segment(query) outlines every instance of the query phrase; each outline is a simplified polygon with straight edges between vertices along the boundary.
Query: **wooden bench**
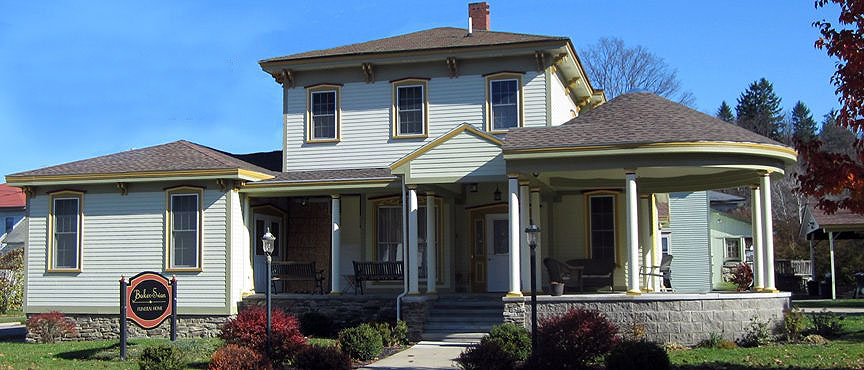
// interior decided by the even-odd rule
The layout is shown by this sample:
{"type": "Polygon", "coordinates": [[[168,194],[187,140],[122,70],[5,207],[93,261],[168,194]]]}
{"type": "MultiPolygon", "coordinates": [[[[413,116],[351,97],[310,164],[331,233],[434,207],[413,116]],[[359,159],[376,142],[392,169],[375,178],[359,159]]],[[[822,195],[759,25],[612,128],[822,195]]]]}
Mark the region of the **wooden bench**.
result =
{"type": "Polygon", "coordinates": [[[610,259],[574,259],[566,261],[566,264],[573,266],[581,266],[583,269],[580,284],[579,291],[584,292],[587,286],[589,290],[596,291],[609,285],[610,290],[614,290],[613,275],[615,267],[614,261],[610,259]]]}
{"type": "Polygon", "coordinates": [[[324,270],[317,270],[315,262],[272,261],[272,267],[273,271],[272,282],[301,281],[315,281],[315,289],[319,294],[323,294],[323,290],[324,270]]]}
{"type": "Polygon", "coordinates": [[[403,262],[363,262],[353,261],[355,285],[355,295],[359,287],[360,295],[364,294],[363,281],[387,281],[404,280],[404,275],[403,262]]]}

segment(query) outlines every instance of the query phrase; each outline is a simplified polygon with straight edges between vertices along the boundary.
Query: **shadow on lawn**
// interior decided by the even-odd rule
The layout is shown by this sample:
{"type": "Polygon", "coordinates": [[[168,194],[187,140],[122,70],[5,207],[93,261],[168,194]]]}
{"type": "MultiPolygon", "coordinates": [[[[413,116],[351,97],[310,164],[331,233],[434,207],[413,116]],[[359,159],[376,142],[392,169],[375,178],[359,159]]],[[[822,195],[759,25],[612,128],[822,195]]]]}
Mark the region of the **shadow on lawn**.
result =
{"type": "MultiPolygon", "coordinates": [[[[787,367],[782,365],[770,366],[750,366],[721,362],[716,362],[712,363],[705,363],[693,365],[676,365],[671,368],[675,370],[689,370],[706,369],[710,370],[714,369],[719,370],[736,370],[759,369],[774,369],[797,370],[824,370],[824,367],[815,368],[807,367],[787,367]]],[[[848,370],[861,369],[857,367],[833,367],[830,369],[839,370],[848,370]]]]}
{"type": "MultiPolygon", "coordinates": [[[[54,357],[70,360],[97,360],[106,361],[119,360],[119,342],[107,346],[80,350],[57,353],[54,357]]],[[[132,342],[127,342],[127,352],[130,356],[137,344],[132,342]]]]}

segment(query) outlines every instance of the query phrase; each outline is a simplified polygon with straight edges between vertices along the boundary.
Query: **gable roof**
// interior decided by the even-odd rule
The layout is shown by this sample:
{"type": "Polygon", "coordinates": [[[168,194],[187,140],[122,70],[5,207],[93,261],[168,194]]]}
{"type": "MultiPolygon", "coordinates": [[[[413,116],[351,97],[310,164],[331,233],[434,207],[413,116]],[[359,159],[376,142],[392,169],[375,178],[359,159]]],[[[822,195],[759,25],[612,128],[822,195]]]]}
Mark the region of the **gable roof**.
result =
{"type": "Polygon", "coordinates": [[[0,208],[26,208],[26,197],[22,189],[14,187],[9,186],[4,184],[0,184],[0,208]]]}
{"type": "Polygon", "coordinates": [[[13,174],[6,177],[10,183],[34,181],[63,180],[78,179],[82,180],[169,176],[181,174],[185,175],[206,174],[220,175],[234,172],[238,175],[242,172],[253,178],[263,179],[274,177],[272,171],[239,159],[230,154],[184,140],[121,152],[13,174]]]}
{"type": "Polygon", "coordinates": [[[463,123],[458,125],[449,131],[433,140],[423,145],[399,159],[390,164],[389,169],[394,170],[442,144],[448,141],[454,137],[464,132],[468,132],[497,146],[501,146],[503,143],[499,138],[480,130],[468,123],[463,123]]]}
{"type": "Polygon", "coordinates": [[[304,52],[261,60],[259,63],[266,63],[327,57],[408,51],[427,50],[487,46],[514,44],[543,41],[569,41],[566,37],[549,36],[490,31],[475,31],[469,36],[467,29],[451,27],[441,27],[385,38],[325,49],[304,52]]]}
{"type": "Polygon", "coordinates": [[[791,149],[776,141],[651,93],[640,92],[624,94],[559,126],[551,127],[525,128],[511,129],[504,142],[504,152],[532,149],[614,145],[631,145],[661,143],[708,142],[726,142],[774,145],[794,153],[791,149]]]}

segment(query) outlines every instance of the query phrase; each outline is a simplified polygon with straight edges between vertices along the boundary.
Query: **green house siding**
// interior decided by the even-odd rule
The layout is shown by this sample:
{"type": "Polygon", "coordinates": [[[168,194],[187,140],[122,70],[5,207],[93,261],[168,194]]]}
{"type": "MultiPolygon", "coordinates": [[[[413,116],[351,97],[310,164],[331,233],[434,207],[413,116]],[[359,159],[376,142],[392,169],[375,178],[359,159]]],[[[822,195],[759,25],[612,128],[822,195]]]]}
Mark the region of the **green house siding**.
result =
{"type": "Polygon", "coordinates": [[[744,238],[749,238],[752,234],[752,227],[750,223],[730,217],[720,212],[712,210],[711,215],[710,231],[711,235],[712,269],[712,283],[715,288],[719,287],[723,283],[722,274],[722,267],[727,260],[725,249],[725,238],[731,238],[740,239],[739,244],[740,248],[739,253],[742,261],[745,257],[744,242],[744,238]]]}
{"type": "Polygon", "coordinates": [[[709,233],[709,211],[707,191],[693,192],[671,193],[669,209],[670,215],[669,230],[671,234],[670,253],[673,257],[671,269],[671,281],[673,289],[677,292],[706,292],[711,290],[711,264],[709,233]]]}

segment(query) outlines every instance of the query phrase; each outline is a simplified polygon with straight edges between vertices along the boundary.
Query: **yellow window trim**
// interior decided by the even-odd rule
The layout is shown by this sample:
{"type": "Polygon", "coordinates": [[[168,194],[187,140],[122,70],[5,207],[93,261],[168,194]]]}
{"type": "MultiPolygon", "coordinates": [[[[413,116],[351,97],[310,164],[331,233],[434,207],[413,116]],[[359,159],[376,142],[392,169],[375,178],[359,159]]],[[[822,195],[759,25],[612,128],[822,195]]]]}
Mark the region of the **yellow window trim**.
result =
{"type": "Polygon", "coordinates": [[[47,229],[47,240],[48,250],[46,268],[46,272],[69,273],[76,273],[81,272],[83,263],[82,259],[83,255],[83,212],[84,202],[83,204],[84,193],[80,191],[68,190],[62,190],[49,193],[50,199],[47,229]],[[78,241],[77,251],[78,255],[76,268],[55,268],[54,263],[54,240],[53,236],[55,219],[54,218],[54,210],[55,200],[60,199],[78,199],[78,223],[77,227],[78,241]]]}
{"type": "MultiPolygon", "coordinates": [[[[401,207],[402,204],[400,195],[394,196],[387,196],[376,198],[370,198],[369,200],[372,204],[372,249],[372,261],[378,261],[378,252],[377,248],[378,240],[378,211],[380,206],[401,207]]],[[[443,233],[444,227],[443,220],[444,216],[443,207],[443,198],[435,197],[436,206],[439,210],[438,220],[436,220],[437,232],[436,240],[439,246],[436,250],[437,254],[437,260],[436,267],[437,271],[436,278],[436,284],[444,284],[444,250],[445,242],[443,239],[443,233]]],[[[422,205],[426,205],[426,196],[418,196],[418,208],[422,205]]],[[[418,225],[420,221],[418,218],[418,225]]]]}
{"type": "Polygon", "coordinates": [[[179,186],[177,187],[169,188],[165,190],[165,224],[164,228],[165,232],[165,272],[199,272],[203,271],[203,233],[204,217],[203,208],[204,188],[193,186],[179,186]],[[198,203],[198,216],[197,245],[198,249],[197,258],[197,267],[173,267],[171,252],[171,238],[173,226],[172,196],[177,195],[188,195],[193,194],[197,195],[198,203]]]}
{"type": "Polygon", "coordinates": [[[306,87],[306,144],[321,143],[338,143],[341,138],[341,90],[342,86],[337,84],[319,84],[306,87]],[[312,120],[312,95],[317,92],[335,92],[335,138],[317,138],[313,137],[314,134],[312,120]]]}
{"type": "Polygon", "coordinates": [[[428,99],[428,79],[422,78],[408,78],[391,81],[392,87],[391,122],[391,139],[408,139],[427,138],[429,130],[428,123],[429,108],[428,99]],[[419,134],[403,134],[399,133],[398,110],[398,89],[401,87],[408,87],[410,86],[420,86],[423,94],[423,108],[422,112],[423,122],[423,132],[419,134]]]}
{"type": "Polygon", "coordinates": [[[583,193],[583,201],[585,213],[584,223],[585,225],[585,253],[586,259],[593,259],[593,252],[591,246],[591,215],[590,198],[597,196],[612,196],[613,200],[613,227],[614,231],[613,258],[617,267],[619,264],[619,253],[618,249],[620,240],[619,229],[620,223],[618,219],[619,215],[618,209],[620,197],[620,192],[605,190],[598,190],[583,193]]]}
{"type": "Polygon", "coordinates": [[[492,118],[491,95],[491,84],[493,81],[504,80],[516,80],[518,88],[518,120],[517,127],[523,127],[524,117],[524,111],[523,88],[522,81],[523,73],[519,72],[499,72],[491,74],[485,76],[485,89],[486,93],[485,108],[485,113],[486,121],[485,130],[490,133],[495,134],[502,134],[507,133],[510,129],[500,130],[495,130],[492,118]]]}

